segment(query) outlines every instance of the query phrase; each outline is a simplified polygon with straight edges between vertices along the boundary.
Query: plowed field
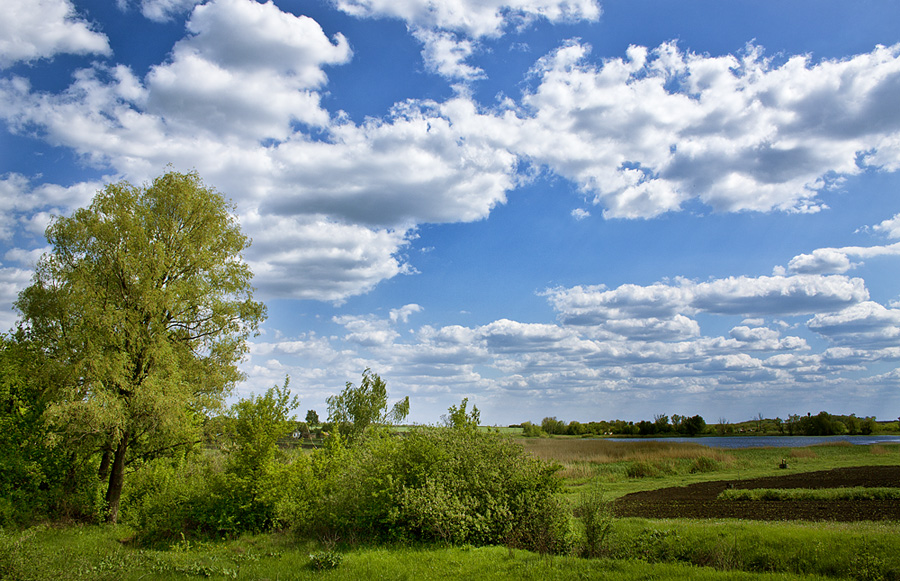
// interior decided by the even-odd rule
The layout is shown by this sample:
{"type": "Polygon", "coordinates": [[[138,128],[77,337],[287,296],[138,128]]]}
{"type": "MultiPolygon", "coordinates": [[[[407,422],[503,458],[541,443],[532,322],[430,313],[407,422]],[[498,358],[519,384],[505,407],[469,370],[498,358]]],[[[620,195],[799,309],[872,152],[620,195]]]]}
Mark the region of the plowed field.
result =
{"type": "Polygon", "coordinates": [[[668,488],[629,494],[614,502],[615,516],[632,516],[650,518],[728,518],[760,520],[853,521],[900,520],[900,501],[742,501],[716,500],[719,493],[730,487],[738,489],[771,488],[779,489],[800,488],[879,487],[900,487],[900,466],[872,466],[868,467],[840,468],[824,471],[790,474],[743,480],[705,482],[682,487],[668,488]]]}

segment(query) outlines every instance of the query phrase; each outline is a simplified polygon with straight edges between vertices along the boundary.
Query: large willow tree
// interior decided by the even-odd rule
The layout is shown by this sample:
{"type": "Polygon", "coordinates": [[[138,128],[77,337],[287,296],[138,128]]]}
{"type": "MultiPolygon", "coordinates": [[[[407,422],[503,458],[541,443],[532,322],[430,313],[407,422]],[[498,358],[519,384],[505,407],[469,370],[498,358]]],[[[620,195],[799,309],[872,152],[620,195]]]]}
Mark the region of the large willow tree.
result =
{"type": "Polygon", "coordinates": [[[54,361],[67,371],[48,412],[50,421],[70,445],[79,444],[99,455],[99,475],[105,485],[109,522],[116,522],[126,467],[195,442],[198,425],[209,410],[220,407],[226,394],[241,377],[236,365],[247,349],[247,340],[265,317],[265,306],[253,300],[252,273],[241,255],[250,242],[241,232],[229,202],[217,191],[205,185],[196,173],[169,172],[143,187],[118,182],[97,193],[89,207],[55,220],[45,232],[53,249],[39,260],[31,286],[21,292],[16,303],[25,333],[54,361]]]}

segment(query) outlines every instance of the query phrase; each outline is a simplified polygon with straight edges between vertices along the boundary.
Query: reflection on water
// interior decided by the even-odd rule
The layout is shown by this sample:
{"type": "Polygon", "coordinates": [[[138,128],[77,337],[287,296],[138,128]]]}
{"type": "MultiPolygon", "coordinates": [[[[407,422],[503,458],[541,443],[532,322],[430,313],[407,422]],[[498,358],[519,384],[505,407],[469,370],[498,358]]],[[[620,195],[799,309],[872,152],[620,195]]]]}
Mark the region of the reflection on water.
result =
{"type": "Polygon", "coordinates": [[[731,449],[759,447],[801,447],[822,444],[841,442],[847,442],[857,445],[863,445],[885,443],[900,443],[900,436],[894,435],[855,435],[853,436],[759,436],[703,437],[635,438],[615,438],[614,441],[654,441],[694,443],[710,447],[731,449]]]}

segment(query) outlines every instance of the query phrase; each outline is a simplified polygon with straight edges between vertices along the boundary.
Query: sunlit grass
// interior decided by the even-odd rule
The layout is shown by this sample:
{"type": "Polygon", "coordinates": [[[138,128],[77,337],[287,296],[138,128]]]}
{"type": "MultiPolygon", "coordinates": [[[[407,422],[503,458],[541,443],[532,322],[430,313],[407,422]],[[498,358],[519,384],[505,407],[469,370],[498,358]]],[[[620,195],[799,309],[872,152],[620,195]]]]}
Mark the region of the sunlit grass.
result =
{"type": "MultiPolygon", "coordinates": [[[[340,563],[334,569],[316,570],[311,566],[310,553],[320,549],[313,543],[300,541],[287,534],[248,536],[229,541],[178,544],[166,550],[140,548],[123,541],[131,535],[127,528],[91,526],[60,529],[38,528],[16,533],[0,532],[0,578],[12,580],[153,580],[183,579],[351,580],[366,579],[393,580],[551,580],[586,579],[628,581],[642,579],[657,579],[769,581],[796,579],[824,579],[817,576],[800,576],[791,572],[750,572],[702,566],[689,562],[653,562],[653,555],[648,553],[643,557],[586,559],[570,556],[550,556],[502,547],[417,547],[413,546],[347,547],[340,549],[340,563]]],[[[656,538],[640,531],[658,531],[656,522],[633,520],[621,522],[620,538],[656,538]]],[[[627,546],[644,552],[652,547],[633,545],[628,541],[627,546]]],[[[716,555],[718,550],[714,545],[709,554],[716,555]]],[[[783,555],[787,562],[793,556],[783,555]]]]}
{"type": "Polygon", "coordinates": [[[841,441],[808,447],[724,449],[708,447],[700,444],[649,440],[645,441],[619,441],[611,439],[549,438],[521,439],[524,448],[535,456],[562,465],[560,473],[570,487],[578,487],[589,482],[601,483],[610,499],[632,492],[705,481],[761,477],[785,473],[778,468],[785,462],[789,472],[804,472],[851,466],[890,465],[900,463],[900,444],[880,444],[876,446],[860,446],[841,441]]]}

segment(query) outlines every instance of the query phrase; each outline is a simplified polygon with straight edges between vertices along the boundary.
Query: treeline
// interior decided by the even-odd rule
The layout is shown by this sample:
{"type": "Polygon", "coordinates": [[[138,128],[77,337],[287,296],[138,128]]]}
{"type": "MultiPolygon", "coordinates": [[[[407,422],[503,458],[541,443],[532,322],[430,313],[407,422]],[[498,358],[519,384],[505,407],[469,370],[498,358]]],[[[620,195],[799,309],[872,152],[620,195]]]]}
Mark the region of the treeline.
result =
{"type": "Polygon", "coordinates": [[[620,420],[581,422],[575,421],[565,422],[554,417],[545,417],[539,425],[528,421],[510,427],[522,428],[524,437],[545,437],[554,435],[587,436],[617,435],[628,436],[654,436],[677,435],[691,436],[704,435],[731,435],[754,434],[820,436],[837,435],[868,435],[880,432],[898,430],[900,423],[878,423],[875,417],[858,417],[854,414],[848,415],[833,415],[823,411],[816,415],[790,415],[785,421],[779,417],[771,419],[760,416],[752,420],[736,423],[730,423],[723,419],[712,425],[707,424],[702,416],[656,415],[652,421],[644,420],[637,422],[620,420]]]}
{"type": "Polygon", "coordinates": [[[705,433],[707,429],[707,425],[703,417],[699,415],[689,417],[673,414],[671,419],[665,415],[656,415],[653,421],[641,421],[637,423],[630,421],[619,420],[609,421],[594,421],[583,423],[576,421],[565,422],[554,417],[545,417],[539,425],[527,421],[515,427],[522,427],[524,437],[544,437],[552,435],[570,435],[575,436],[598,435],[639,435],[643,436],[673,434],[693,436],[705,433]]]}

